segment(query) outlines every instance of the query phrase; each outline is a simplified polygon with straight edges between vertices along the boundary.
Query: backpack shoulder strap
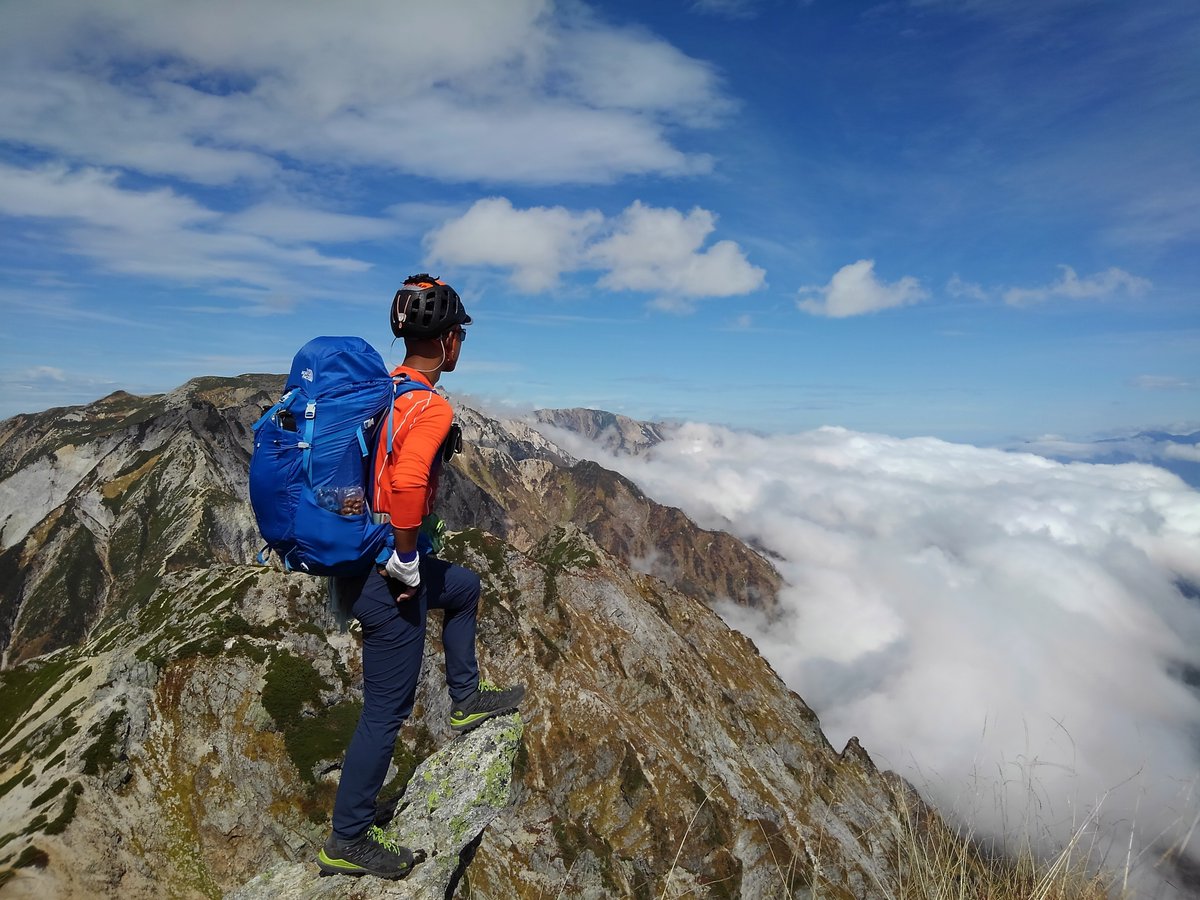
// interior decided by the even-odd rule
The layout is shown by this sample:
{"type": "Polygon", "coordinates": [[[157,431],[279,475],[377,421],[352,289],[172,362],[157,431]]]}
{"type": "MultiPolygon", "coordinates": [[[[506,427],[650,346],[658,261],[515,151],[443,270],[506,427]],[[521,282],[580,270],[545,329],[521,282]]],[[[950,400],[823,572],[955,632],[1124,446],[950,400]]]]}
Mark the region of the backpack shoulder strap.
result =
{"type": "Polygon", "coordinates": [[[406,374],[393,376],[393,398],[388,410],[386,451],[390,456],[394,434],[393,419],[396,399],[405,394],[415,390],[422,390],[434,392],[434,388],[422,382],[413,380],[406,374]]]}

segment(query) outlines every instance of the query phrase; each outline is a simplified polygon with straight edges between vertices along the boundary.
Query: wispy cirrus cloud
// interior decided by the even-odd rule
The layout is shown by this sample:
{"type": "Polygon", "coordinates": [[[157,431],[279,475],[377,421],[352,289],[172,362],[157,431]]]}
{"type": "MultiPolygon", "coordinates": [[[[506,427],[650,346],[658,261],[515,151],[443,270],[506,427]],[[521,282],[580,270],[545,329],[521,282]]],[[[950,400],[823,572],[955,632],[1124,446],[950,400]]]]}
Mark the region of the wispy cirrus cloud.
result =
{"type": "Polygon", "coordinates": [[[1152,391],[1171,390],[1195,390],[1200,388],[1200,379],[1173,375],[1162,375],[1144,374],[1133,378],[1133,385],[1139,389],[1152,391]]]}
{"type": "Polygon", "coordinates": [[[99,324],[116,326],[123,329],[157,329],[163,326],[150,323],[135,315],[122,315],[87,302],[83,292],[74,288],[34,289],[10,288],[0,286],[0,311],[10,320],[17,316],[27,318],[44,319],[77,325],[99,324]]]}
{"type": "Polygon", "coordinates": [[[0,369],[0,419],[25,411],[41,409],[51,405],[65,405],[88,402],[121,386],[118,382],[87,372],[70,373],[58,367],[41,365],[37,365],[19,369],[0,369]]]}
{"type": "Polygon", "coordinates": [[[1012,306],[1026,306],[1053,300],[1094,300],[1117,296],[1140,297],[1153,287],[1149,280],[1129,273],[1119,268],[1115,267],[1081,278],[1071,266],[1060,265],[1060,278],[1048,284],[1031,288],[1011,287],[1003,291],[1004,302],[1012,306]]]}
{"type": "Polygon", "coordinates": [[[328,256],[300,239],[323,229],[355,227],[362,230],[361,218],[331,217],[312,212],[296,216],[290,224],[276,212],[259,211],[259,219],[275,219],[268,228],[259,220],[257,232],[250,227],[255,223],[214,210],[170,188],[134,189],[123,186],[118,172],[91,168],[72,169],[60,163],[28,168],[0,163],[0,216],[57,222],[65,249],[90,260],[98,270],[172,281],[239,286],[265,291],[310,294],[312,289],[291,274],[294,270],[312,269],[340,274],[364,272],[370,264],[348,257],[328,256]]]}
{"type": "Polygon", "coordinates": [[[394,235],[403,229],[396,219],[348,214],[316,208],[296,202],[262,202],[227,216],[225,223],[230,230],[269,238],[280,243],[347,243],[382,239],[394,235]]]}
{"type": "Polygon", "coordinates": [[[950,297],[979,301],[1000,300],[1012,307],[1026,307],[1059,300],[1072,301],[1104,300],[1117,297],[1136,298],[1143,296],[1154,287],[1151,281],[1114,266],[1081,278],[1071,265],[1059,265],[1060,274],[1058,278],[1046,284],[1030,287],[1009,285],[989,286],[966,280],[956,273],[948,280],[945,290],[950,297]]]}
{"type": "Polygon", "coordinates": [[[765,4],[763,0],[693,0],[690,8],[699,13],[738,19],[755,17],[765,4]]]}
{"type": "Polygon", "coordinates": [[[711,66],[642,30],[609,26],[581,7],[554,8],[541,0],[489,4],[362,1],[352,8],[267,0],[252,5],[226,0],[161,4],[146,0],[99,6],[51,0],[9,11],[0,44],[0,138],[37,148],[78,164],[111,166],[208,185],[273,178],[293,162],[367,166],[441,179],[538,183],[610,181],[628,174],[687,174],[708,170],[710,158],[678,149],[667,134],[672,126],[703,127],[718,121],[732,106],[711,66]],[[412,36],[454,35],[453,41],[412,36]]]}
{"type": "Polygon", "coordinates": [[[946,287],[947,294],[956,298],[965,298],[973,300],[982,301],[989,299],[992,294],[979,283],[965,281],[956,272],[948,281],[946,287]]]}

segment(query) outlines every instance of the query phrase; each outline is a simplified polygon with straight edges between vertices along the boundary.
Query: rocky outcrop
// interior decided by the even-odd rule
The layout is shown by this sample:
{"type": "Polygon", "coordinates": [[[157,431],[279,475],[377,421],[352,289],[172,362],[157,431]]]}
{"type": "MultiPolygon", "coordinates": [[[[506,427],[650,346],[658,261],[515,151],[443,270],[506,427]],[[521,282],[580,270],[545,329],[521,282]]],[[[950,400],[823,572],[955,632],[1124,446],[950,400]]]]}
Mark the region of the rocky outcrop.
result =
{"type": "MultiPolygon", "coordinates": [[[[895,844],[905,822],[901,794],[856,745],[839,754],[828,745],[812,712],[776,678],[748,641],[730,630],[704,603],[622,565],[577,528],[552,533],[528,555],[486,533],[470,530],[450,535],[446,552],[486,578],[479,639],[481,666],[493,680],[528,684],[525,739],[515,754],[511,800],[484,831],[467,874],[473,897],[565,896],[771,896],[780,875],[829,897],[882,897],[896,883],[895,844]]],[[[39,896],[85,897],[118,893],[129,898],[217,896],[282,863],[288,879],[312,880],[312,857],[324,837],[341,754],[357,717],[359,681],[355,636],[333,629],[317,580],[246,565],[170,573],[139,613],[82,645],[4,674],[4,695],[23,704],[0,746],[0,758],[11,777],[0,826],[8,836],[0,850],[0,872],[32,847],[48,856],[46,868],[17,868],[7,889],[39,896]]],[[[390,792],[408,782],[419,761],[451,738],[439,647],[430,639],[414,719],[405,727],[390,792]]],[[[405,832],[404,840],[435,847],[435,838],[405,832]]],[[[429,796],[408,806],[413,814],[430,810],[429,796]]],[[[461,827],[470,817],[448,812],[461,827]]]]}
{"type": "Polygon", "coordinates": [[[289,723],[267,686],[279,681],[282,659],[303,659],[323,691],[299,700],[297,713],[319,723],[323,710],[352,706],[344,657],[350,653],[349,640],[335,632],[319,639],[310,631],[287,632],[277,624],[292,617],[311,630],[321,621],[326,601],[316,582],[305,583],[262,568],[218,567],[170,574],[138,612],[88,641],[3,674],[5,707],[13,722],[0,743],[0,765],[29,774],[8,792],[0,812],[0,857],[18,858],[22,848],[35,847],[50,857],[46,867],[17,869],[4,893],[27,891],[29,896],[89,897],[119,894],[137,900],[163,897],[166,884],[177,897],[212,897],[279,860],[300,854],[321,837],[322,826],[308,818],[332,788],[298,768],[288,752],[289,723]],[[45,798],[46,787],[65,785],[56,796],[45,798]]]}
{"type": "Polygon", "coordinates": [[[904,812],[892,782],[880,775],[861,752],[837,753],[828,745],[811,710],[776,678],[749,641],[729,629],[707,606],[653,578],[622,567],[578,529],[566,529],[530,559],[483,535],[459,534],[449,549],[486,575],[488,591],[480,643],[506,649],[502,659],[489,653],[489,664],[502,680],[521,680],[536,686],[524,709],[529,722],[526,758],[511,806],[485,833],[469,875],[477,896],[642,896],[681,895],[777,897],[781,869],[797,891],[810,888],[824,897],[867,898],[888,896],[899,876],[893,861],[904,812]]]}
{"type": "Polygon", "coordinates": [[[322,898],[390,897],[417,900],[442,900],[453,892],[469,864],[484,828],[507,806],[514,762],[520,749],[523,727],[518,714],[489,721],[426,759],[417,768],[384,831],[402,845],[421,852],[425,857],[402,882],[388,882],[368,877],[360,880],[347,876],[318,878],[313,864],[282,864],[275,866],[226,896],[230,900],[316,900],[322,898]]]}

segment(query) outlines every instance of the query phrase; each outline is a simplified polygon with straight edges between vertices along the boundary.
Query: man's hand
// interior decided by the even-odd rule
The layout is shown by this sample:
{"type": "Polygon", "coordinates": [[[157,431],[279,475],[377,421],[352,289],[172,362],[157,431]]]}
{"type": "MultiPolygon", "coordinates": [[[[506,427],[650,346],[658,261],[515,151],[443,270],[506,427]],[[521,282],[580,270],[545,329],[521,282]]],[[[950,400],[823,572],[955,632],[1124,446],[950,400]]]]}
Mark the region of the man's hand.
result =
{"type": "Polygon", "coordinates": [[[397,602],[412,599],[416,594],[420,584],[419,554],[414,550],[400,555],[394,550],[384,566],[383,574],[402,583],[405,587],[396,597],[397,602]]]}

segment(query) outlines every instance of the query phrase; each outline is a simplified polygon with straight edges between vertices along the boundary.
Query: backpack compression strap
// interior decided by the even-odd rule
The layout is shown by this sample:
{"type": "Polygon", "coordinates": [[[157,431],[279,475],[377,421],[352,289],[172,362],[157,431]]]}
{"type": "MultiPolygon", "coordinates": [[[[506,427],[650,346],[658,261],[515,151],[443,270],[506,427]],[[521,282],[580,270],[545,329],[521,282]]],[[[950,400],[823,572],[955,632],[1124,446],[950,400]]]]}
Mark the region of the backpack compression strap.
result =
{"type": "Polygon", "coordinates": [[[279,401],[265,411],[258,421],[252,426],[252,431],[257,432],[264,423],[279,411],[286,408],[293,395],[296,393],[296,388],[284,394],[279,401]]]}
{"type": "Polygon", "coordinates": [[[305,409],[305,425],[304,432],[301,442],[296,445],[302,449],[303,457],[303,464],[310,486],[312,482],[311,461],[311,453],[313,434],[315,426],[315,420],[316,400],[308,402],[305,409]]]}

